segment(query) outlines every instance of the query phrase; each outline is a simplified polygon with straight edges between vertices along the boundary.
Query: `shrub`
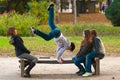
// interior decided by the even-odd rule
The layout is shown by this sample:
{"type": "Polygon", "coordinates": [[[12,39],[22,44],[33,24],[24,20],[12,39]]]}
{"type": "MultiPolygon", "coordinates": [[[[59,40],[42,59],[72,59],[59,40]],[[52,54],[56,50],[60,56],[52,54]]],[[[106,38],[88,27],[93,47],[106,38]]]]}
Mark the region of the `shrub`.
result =
{"type": "Polygon", "coordinates": [[[30,12],[31,14],[37,16],[35,17],[39,18],[40,22],[38,23],[42,24],[46,24],[47,22],[48,17],[48,13],[47,8],[49,4],[46,0],[42,0],[38,2],[37,2],[33,0],[33,1],[28,3],[28,4],[30,8],[30,12]]]}
{"type": "Polygon", "coordinates": [[[90,29],[94,29],[97,30],[100,36],[109,36],[113,35],[118,36],[120,35],[120,27],[109,27],[103,26],[99,25],[101,26],[97,25],[85,25],[81,26],[77,25],[77,26],[72,27],[74,26],[62,26],[58,27],[60,28],[62,33],[67,36],[82,36],[84,30],[88,29],[92,30],[90,29]]]}
{"type": "Polygon", "coordinates": [[[27,13],[29,14],[25,14],[21,15],[16,13],[17,12],[13,12],[11,13],[7,14],[9,13],[4,13],[4,14],[0,16],[0,28],[1,26],[0,31],[0,35],[5,36],[7,31],[8,27],[13,26],[14,26],[18,29],[18,33],[23,36],[29,36],[30,35],[29,32],[29,27],[32,26],[38,26],[39,22],[39,18],[38,20],[35,16],[32,15],[31,17],[31,14],[27,13]]]}
{"type": "Polygon", "coordinates": [[[112,24],[115,26],[120,26],[120,1],[118,0],[114,0],[106,10],[105,13],[106,17],[111,20],[112,24]]]}

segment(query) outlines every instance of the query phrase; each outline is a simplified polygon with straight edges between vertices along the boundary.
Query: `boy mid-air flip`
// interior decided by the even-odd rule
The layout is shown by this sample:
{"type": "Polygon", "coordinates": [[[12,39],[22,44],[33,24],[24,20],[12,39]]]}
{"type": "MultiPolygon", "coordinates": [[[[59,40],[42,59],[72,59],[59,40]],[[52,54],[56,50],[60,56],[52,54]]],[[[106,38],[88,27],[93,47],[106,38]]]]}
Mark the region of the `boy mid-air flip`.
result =
{"type": "Polygon", "coordinates": [[[35,29],[32,27],[30,28],[32,35],[35,34],[39,36],[48,41],[52,39],[54,39],[58,46],[57,52],[57,56],[55,57],[57,57],[57,61],[60,63],[63,63],[63,61],[62,57],[61,57],[64,51],[67,50],[73,51],[75,48],[75,47],[74,43],[69,41],[66,37],[63,36],[60,30],[54,23],[54,4],[52,4],[48,7],[49,15],[48,23],[51,29],[51,32],[48,34],[46,34],[40,31],[35,29]]]}

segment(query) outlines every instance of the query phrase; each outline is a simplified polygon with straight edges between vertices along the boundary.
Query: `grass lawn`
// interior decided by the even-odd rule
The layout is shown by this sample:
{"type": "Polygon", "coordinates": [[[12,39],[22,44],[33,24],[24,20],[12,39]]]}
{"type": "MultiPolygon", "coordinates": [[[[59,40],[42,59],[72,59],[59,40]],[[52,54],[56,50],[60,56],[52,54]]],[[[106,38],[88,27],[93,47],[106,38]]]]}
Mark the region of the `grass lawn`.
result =
{"type": "MultiPolygon", "coordinates": [[[[42,54],[45,55],[54,56],[56,51],[57,45],[56,47],[56,43],[52,40],[50,41],[46,41],[39,37],[22,37],[24,41],[25,45],[28,49],[32,51],[33,54],[34,52],[34,55],[38,55],[42,54]]],[[[119,52],[120,54],[120,37],[118,36],[105,36],[101,37],[101,38],[105,46],[106,50],[106,55],[118,55],[116,56],[120,55],[119,52]]],[[[15,56],[14,52],[14,48],[13,46],[9,44],[9,38],[5,37],[0,37],[0,55],[15,56]]],[[[75,42],[76,48],[74,52],[73,53],[73,54],[77,54],[75,53],[79,50],[81,39],[82,41],[82,37],[76,36],[72,36],[74,37],[67,37],[71,40],[69,41],[75,42]]]]}

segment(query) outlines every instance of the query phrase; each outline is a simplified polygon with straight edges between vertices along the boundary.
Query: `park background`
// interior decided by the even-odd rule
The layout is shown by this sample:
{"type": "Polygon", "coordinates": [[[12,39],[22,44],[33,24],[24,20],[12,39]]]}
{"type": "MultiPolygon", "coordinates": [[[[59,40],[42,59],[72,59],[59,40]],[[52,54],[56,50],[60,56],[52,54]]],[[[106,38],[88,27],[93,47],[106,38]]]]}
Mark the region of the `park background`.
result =
{"type": "Polygon", "coordinates": [[[120,63],[119,65],[120,59],[120,27],[120,0],[68,0],[0,0],[0,80],[53,80],[120,80],[120,63]],[[70,58],[75,55],[78,50],[79,50],[83,31],[87,29],[95,29],[98,31],[99,35],[105,46],[106,51],[105,55],[106,55],[104,59],[100,60],[100,75],[98,76],[93,76],[85,78],[75,75],[77,74],[74,73],[78,71],[77,67],[73,64],[37,64],[33,70],[31,72],[32,78],[23,78],[20,76],[20,72],[18,59],[15,55],[14,48],[13,46],[9,44],[10,37],[6,37],[6,33],[8,28],[11,26],[15,26],[18,30],[19,35],[23,38],[25,46],[30,50],[31,50],[31,54],[34,55],[39,58],[41,56],[46,56],[55,57],[56,53],[56,49],[57,47],[54,41],[53,40],[49,41],[46,41],[39,37],[35,35],[33,38],[32,35],[31,37],[29,28],[32,26],[48,34],[50,30],[48,24],[47,19],[48,21],[48,13],[47,8],[51,1],[55,2],[55,18],[54,20],[56,24],[61,30],[62,33],[73,42],[75,42],[76,47],[75,51],[71,53],[66,51],[63,56],[68,58],[69,57],[70,58]]]}
{"type": "MultiPolygon", "coordinates": [[[[40,30],[46,33],[50,33],[50,29],[48,25],[48,13],[47,8],[50,3],[49,0],[24,0],[26,1],[20,0],[13,0],[15,1],[9,0],[0,0],[1,12],[0,17],[0,56],[11,56],[11,57],[15,56],[14,47],[9,44],[9,39],[11,38],[6,37],[6,34],[7,30],[10,26],[14,26],[17,28],[19,35],[23,38],[25,46],[30,50],[32,51],[31,54],[41,56],[55,56],[56,54],[56,49],[57,47],[54,41],[53,40],[49,41],[46,41],[39,37],[35,35],[33,38],[32,35],[31,37],[29,28],[32,26],[35,28],[40,30]]],[[[98,31],[99,35],[103,42],[105,46],[106,52],[105,56],[120,56],[120,30],[120,26],[115,24],[111,20],[107,20],[110,18],[108,16],[107,18],[105,17],[109,15],[106,15],[105,11],[101,10],[103,4],[106,4],[107,6],[106,10],[114,2],[107,2],[110,0],[105,0],[85,1],[83,0],[83,4],[82,5],[88,5],[87,7],[83,6],[83,10],[79,11],[78,12],[80,6],[77,6],[78,5],[77,3],[75,7],[75,2],[70,0],[61,0],[63,2],[60,2],[60,0],[51,0],[57,4],[62,5],[60,6],[56,5],[55,8],[55,22],[57,26],[61,29],[61,31],[63,34],[64,35],[70,39],[70,41],[75,42],[76,48],[72,55],[66,54],[67,57],[71,57],[76,54],[80,47],[80,43],[82,39],[82,34],[84,30],[89,29],[95,29],[98,31]],[[70,7],[70,1],[73,4],[71,8],[70,7]],[[101,6],[97,7],[96,8],[96,3],[98,6],[98,4],[101,6]],[[94,4],[94,6],[90,6],[94,4]],[[74,12],[76,9],[76,13],[74,12]],[[88,10],[85,9],[87,8],[88,10]]],[[[119,13],[117,18],[119,18],[120,20],[119,13]]],[[[108,12],[110,11],[109,9],[108,12]]],[[[69,53],[71,52],[66,52],[69,53]]]]}

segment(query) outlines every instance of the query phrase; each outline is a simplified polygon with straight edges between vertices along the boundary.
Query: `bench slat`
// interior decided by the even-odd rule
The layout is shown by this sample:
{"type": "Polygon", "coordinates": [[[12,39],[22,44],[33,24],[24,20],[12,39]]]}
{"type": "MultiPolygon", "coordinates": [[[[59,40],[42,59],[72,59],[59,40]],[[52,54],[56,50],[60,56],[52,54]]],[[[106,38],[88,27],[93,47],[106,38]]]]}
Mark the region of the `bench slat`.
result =
{"type": "MultiPolygon", "coordinates": [[[[36,63],[40,63],[49,64],[60,64],[56,61],[58,60],[53,60],[47,59],[49,60],[40,60],[36,63]]],[[[69,64],[74,62],[71,60],[65,60],[64,59],[63,64],[69,64]]]]}

